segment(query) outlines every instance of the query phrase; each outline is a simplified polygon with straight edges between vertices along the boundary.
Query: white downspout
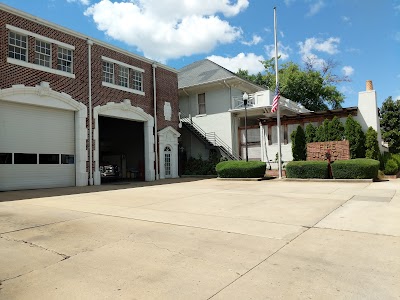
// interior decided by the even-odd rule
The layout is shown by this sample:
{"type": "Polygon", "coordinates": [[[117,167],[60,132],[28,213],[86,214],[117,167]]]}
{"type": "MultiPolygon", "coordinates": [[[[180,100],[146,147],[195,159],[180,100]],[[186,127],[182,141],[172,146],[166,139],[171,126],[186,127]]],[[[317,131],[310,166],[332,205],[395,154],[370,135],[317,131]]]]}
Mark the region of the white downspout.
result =
{"type": "Polygon", "coordinates": [[[89,110],[88,108],[89,114],[89,185],[93,185],[94,184],[93,175],[93,143],[92,122],[92,83],[91,62],[91,46],[93,45],[93,41],[92,41],[88,39],[87,41],[88,47],[88,80],[89,98],[88,96],[89,102],[89,110]]]}
{"type": "Polygon", "coordinates": [[[156,167],[155,174],[156,180],[160,179],[159,178],[159,170],[158,163],[159,165],[158,150],[158,137],[157,118],[157,106],[156,81],[156,72],[157,64],[153,62],[152,66],[153,70],[153,86],[154,106],[154,130],[155,150],[155,169],[156,167]]]}

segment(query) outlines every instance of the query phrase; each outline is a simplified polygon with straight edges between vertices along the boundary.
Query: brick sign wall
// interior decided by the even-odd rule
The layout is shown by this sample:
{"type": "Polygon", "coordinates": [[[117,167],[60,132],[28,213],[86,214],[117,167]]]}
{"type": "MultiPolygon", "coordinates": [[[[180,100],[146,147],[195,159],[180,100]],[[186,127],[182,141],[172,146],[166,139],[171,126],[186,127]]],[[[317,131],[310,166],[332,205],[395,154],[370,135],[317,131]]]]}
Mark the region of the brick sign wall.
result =
{"type": "Polygon", "coordinates": [[[307,146],[307,160],[326,160],[326,154],[328,149],[330,149],[331,157],[331,161],[340,160],[346,160],[350,159],[349,141],[345,140],[343,141],[320,142],[308,143],[307,146]]]}

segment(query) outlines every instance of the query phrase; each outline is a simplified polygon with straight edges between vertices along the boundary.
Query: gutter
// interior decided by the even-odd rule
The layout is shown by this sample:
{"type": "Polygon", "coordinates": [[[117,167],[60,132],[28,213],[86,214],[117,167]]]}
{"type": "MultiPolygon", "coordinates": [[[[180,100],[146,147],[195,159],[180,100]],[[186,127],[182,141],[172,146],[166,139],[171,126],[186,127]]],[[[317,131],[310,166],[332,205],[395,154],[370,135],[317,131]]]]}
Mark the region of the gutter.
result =
{"type": "Polygon", "coordinates": [[[94,184],[93,175],[93,143],[92,122],[92,83],[91,62],[91,46],[93,45],[93,41],[89,39],[87,40],[88,48],[88,86],[89,98],[88,96],[89,102],[89,134],[89,185],[93,185],[94,184]]]}
{"type": "Polygon", "coordinates": [[[153,74],[153,87],[154,107],[154,131],[155,151],[155,179],[158,180],[159,178],[159,170],[158,163],[159,165],[158,150],[158,136],[157,117],[157,101],[156,82],[156,73],[157,63],[153,62],[152,66],[153,74]]]}

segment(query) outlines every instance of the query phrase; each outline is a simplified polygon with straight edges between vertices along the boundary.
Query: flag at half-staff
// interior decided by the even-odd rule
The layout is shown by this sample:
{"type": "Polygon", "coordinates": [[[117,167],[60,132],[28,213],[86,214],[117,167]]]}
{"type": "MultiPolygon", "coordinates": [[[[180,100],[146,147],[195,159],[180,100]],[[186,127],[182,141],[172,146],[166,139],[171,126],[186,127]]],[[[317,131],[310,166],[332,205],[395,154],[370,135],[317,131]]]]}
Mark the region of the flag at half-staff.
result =
{"type": "Polygon", "coordinates": [[[275,90],[275,94],[273,100],[271,112],[273,113],[277,111],[278,110],[280,95],[279,85],[278,83],[275,90]]]}

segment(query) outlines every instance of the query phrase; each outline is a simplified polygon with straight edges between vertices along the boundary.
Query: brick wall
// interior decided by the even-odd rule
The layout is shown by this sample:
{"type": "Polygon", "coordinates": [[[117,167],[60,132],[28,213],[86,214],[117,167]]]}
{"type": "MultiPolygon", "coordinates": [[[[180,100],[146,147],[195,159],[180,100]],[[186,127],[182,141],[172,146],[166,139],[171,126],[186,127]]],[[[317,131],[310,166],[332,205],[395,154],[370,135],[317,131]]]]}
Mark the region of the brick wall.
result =
{"type": "MultiPolygon", "coordinates": [[[[9,88],[13,85],[20,84],[27,86],[38,86],[42,81],[49,82],[52,89],[58,92],[63,92],[69,95],[75,100],[84,103],[87,107],[89,98],[88,85],[88,47],[86,39],[66,33],[5,11],[0,10],[0,89],[9,88]],[[75,79],[30,68],[7,63],[8,51],[8,30],[5,25],[7,24],[74,46],[73,63],[73,72],[75,79]]],[[[121,102],[125,99],[129,99],[132,105],[142,108],[146,113],[154,117],[153,76],[152,64],[95,43],[92,47],[92,107],[99,105],[104,105],[109,102],[121,102]],[[145,70],[143,74],[143,88],[144,96],[108,87],[102,86],[102,62],[101,55],[145,70]]],[[[177,74],[158,65],[156,69],[157,97],[157,116],[158,130],[171,126],[178,130],[178,87],[177,74]],[[172,121],[166,121],[164,117],[164,102],[170,102],[172,111],[172,121]]],[[[28,40],[28,62],[34,63],[35,55],[35,39],[31,37],[28,40]]],[[[57,46],[52,43],[52,68],[57,69],[57,46]]],[[[92,119],[93,129],[94,124],[92,119]]]]}
{"type": "Polygon", "coordinates": [[[326,160],[326,154],[329,148],[331,155],[331,161],[340,160],[346,160],[350,159],[349,141],[346,140],[342,141],[321,142],[307,143],[307,160],[326,160]]]}

